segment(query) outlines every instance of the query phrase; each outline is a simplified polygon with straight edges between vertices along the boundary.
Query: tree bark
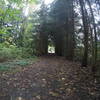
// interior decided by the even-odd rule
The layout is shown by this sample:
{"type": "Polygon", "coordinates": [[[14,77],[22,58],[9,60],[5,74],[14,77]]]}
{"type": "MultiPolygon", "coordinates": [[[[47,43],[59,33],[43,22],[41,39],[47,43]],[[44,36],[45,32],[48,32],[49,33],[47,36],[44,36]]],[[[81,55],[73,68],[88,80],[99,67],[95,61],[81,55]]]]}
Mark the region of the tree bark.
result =
{"type": "Polygon", "coordinates": [[[94,41],[93,45],[94,49],[93,52],[94,50],[93,57],[93,62],[92,71],[94,72],[95,71],[95,67],[97,58],[97,36],[96,27],[95,20],[93,12],[90,1],[88,0],[87,1],[87,2],[89,6],[91,14],[92,20],[92,22],[94,34],[95,37],[93,38],[95,38],[94,41]]]}
{"type": "Polygon", "coordinates": [[[66,29],[66,59],[71,60],[73,60],[74,54],[74,15],[73,4],[73,0],[69,0],[67,1],[68,3],[67,7],[68,6],[67,12],[67,16],[66,29]]]}
{"type": "Polygon", "coordinates": [[[87,15],[86,11],[87,13],[84,2],[83,0],[79,0],[80,6],[81,8],[82,18],[84,30],[84,52],[82,62],[82,67],[87,67],[88,63],[88,24],[87,15]]]}

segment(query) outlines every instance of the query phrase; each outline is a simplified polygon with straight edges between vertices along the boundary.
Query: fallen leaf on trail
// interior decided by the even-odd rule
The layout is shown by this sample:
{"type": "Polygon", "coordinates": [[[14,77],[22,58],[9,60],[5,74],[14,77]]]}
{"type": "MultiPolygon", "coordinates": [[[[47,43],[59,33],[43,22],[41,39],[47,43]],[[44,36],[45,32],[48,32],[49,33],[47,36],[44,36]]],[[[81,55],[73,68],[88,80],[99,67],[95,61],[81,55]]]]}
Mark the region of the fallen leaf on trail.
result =
{"type": "Polygon", "coordinates": [[[58,93],[51,91],[50,90],[49,94],[55,97],[58,97],[60,95],[58,93]]]}
{"type": "Polygon", "coordinates": [[[38,96],[35,97],[40,100],[41,98],[39,94],[38,96]]]}

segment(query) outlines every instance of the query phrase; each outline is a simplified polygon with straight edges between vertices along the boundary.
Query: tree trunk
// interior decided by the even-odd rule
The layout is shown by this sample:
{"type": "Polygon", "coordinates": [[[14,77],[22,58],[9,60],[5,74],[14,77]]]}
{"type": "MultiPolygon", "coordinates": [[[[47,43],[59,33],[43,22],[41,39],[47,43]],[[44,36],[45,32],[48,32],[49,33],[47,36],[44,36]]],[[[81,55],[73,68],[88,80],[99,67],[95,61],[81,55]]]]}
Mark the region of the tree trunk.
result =
{"type": "Polygon", "coordinates": [[[62,34],[61,33],[57,33],[56,35],[55,44],[55,52],[57,56],[62,56],[62,45],[63,47],[62,42],[62,34]]]}
{"type": "Polygon", "coordinates": [[[94,72],[95,71],[95,67],[97,58],[97,35],[95,22],[93,11],[91,5],[90,1],[88,0],[87,0],[90,10],[92,19],[93,29],[95,37],[93,46],[94,48],[93,52],[94,50],[93,57],[93,64],[92,71],[94,72]]]}
{"type": "Polygon", "coordinates": [[[66,58],[69,60],[73,60],[74,54],[74,17],[73,4],[73,0],[69,0],[67,1],[68,3],[67,7],[68,6],[67,12],[67,16],[66,29],[66,58]]]}
{"type": "Polygon", "coordinates": [[[45,34],[47,33],[41,32],[39,37],[38,48],[38,55],[46,55],[48,52],[48,36],[45,34]]]}
{"type": "Polygon", "coordinates": [[[85,5],[83,0],[79,0],[81,9],[82,17],[83,24],[84,30],[84,52],[82,61],[82,65],[83,67],[87,67],[88,61],[88,24],[87,15],[86,11],[87,13],[85,6],[83,5],[85,5]]]}

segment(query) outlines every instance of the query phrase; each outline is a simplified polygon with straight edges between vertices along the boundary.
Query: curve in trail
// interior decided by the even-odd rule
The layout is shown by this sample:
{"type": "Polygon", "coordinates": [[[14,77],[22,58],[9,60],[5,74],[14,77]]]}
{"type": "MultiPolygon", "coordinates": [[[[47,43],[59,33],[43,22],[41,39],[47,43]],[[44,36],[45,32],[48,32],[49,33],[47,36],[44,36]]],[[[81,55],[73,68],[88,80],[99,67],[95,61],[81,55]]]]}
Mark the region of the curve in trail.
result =
{"type": "Polygon", "coordinates": [[[95,100],[93,99],[99,100],[99,90],[96,90],[96,86],[97,86],[94,82],[93,77],[92,77],[90,72],[89,69],[81,69],[79,63],[71,62],[67,61],[63,58],[59,57],[40,57],[38,61],[37,61],[32,65],[28,67],[24,68],[19,72],[15,73],[17,74],[9,75],[4,75],[0,80],[1,81],[0,84],[2,85],[1,92],[2,93],[7,93],[12,98],[9,100],[95,100]]]}

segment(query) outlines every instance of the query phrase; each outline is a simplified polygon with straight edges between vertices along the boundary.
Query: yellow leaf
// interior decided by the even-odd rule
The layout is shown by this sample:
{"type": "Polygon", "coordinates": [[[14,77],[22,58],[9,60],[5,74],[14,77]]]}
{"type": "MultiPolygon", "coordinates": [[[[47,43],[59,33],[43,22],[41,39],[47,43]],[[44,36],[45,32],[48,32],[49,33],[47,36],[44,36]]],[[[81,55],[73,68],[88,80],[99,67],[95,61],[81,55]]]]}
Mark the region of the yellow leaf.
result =
{"type": "Polygon", "coordinates": [[[50,91],[49,94],[51,94],[53,96],[58,97],[59,95],[60,94],[50,91]]]}

